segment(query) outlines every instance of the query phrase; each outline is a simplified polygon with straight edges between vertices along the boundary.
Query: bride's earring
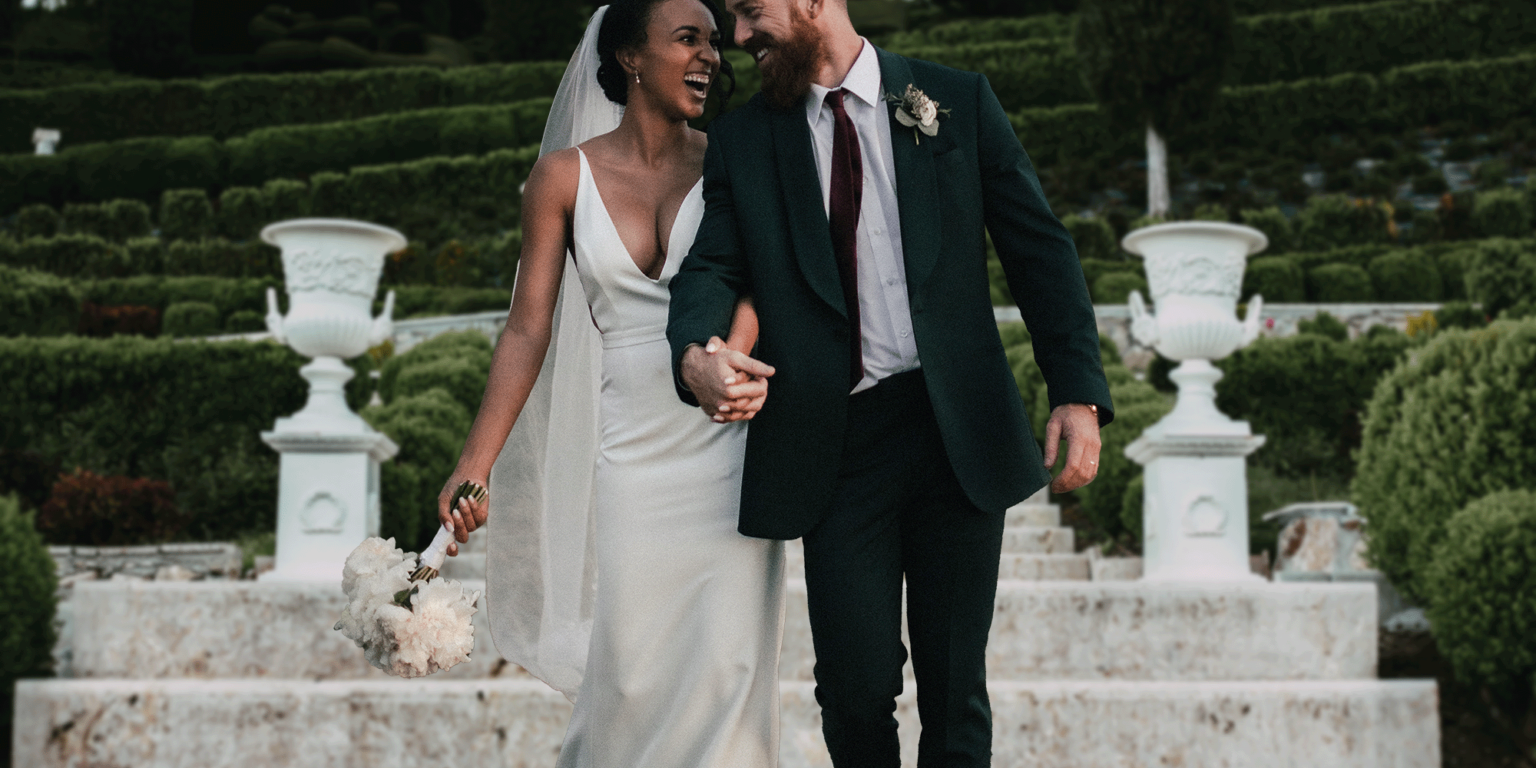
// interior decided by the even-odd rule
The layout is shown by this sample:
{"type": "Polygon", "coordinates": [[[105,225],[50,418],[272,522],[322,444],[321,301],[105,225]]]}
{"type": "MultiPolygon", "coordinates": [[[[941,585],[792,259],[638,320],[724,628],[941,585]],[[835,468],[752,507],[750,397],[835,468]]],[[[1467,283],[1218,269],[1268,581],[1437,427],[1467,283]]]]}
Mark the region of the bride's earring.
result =
{"type": "Polygon", "coordinates": [[[638,85],[641,81],[641,75],[639,71],[636,71],[634,74],[635,83],[638,85]]]}

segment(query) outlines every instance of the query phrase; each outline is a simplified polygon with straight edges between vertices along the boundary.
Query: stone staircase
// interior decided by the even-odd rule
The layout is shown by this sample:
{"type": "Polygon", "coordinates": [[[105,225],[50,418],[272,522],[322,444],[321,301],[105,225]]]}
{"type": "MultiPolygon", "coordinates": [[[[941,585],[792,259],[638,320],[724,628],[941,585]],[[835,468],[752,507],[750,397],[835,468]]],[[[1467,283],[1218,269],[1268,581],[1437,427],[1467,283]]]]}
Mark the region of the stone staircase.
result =
{"type": "MultiPolygon", "coordinates": [[[[1091,582],[1088,557],[1072,553],[1072,534],[1049,504],[1032,503],[1011,509],[988,657],[995,737],[993,766],[1053,768],[1207,767],[1434,768],[1440,764],[1437,695],[1433,681],[1377,681],[1376,592],[1371,583],[1272,583],[1260,580],[1230,585],[1171,585],[1129,581],[1091,582]]],[[[22,681],[17,690],[13,764],[31,766],[346,766],[487,765],[544,768],[554,765],[570,708],[565,699],[496,655],[479,612],[474,660],[426,680],[397,680],[367,666],[357,648],[331,628],[345,600],[337,585],[242,582],[86,582],[74,588],[73,679],[22,681]]],[[[791,546],[781,669],[781,767],[828,768],[812,680],[814,661],[797,546],[791,546]]],[[[898,706],[905,766],[914,766],[918,726],[911,682],[898,706]]],[[[467,582],[484,561],[470,549],[456,567],[467,582]]]]}

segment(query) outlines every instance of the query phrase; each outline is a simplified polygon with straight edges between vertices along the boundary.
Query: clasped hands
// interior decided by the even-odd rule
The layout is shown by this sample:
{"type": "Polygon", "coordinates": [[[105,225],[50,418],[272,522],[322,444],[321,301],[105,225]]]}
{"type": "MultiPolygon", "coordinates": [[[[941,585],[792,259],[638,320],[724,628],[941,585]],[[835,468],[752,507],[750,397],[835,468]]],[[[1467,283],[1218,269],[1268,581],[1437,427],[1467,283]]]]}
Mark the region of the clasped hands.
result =
{"type": "Polygon", "coordinates": [[[730,347],[718,337],[712,337],[704,346],[692,345],[684,352],[679,373],[683,383],[693,394],[706,414],[718,424],[752,419],[762,407],[767,397],[768,380],[775,372],[775,368],[730,347]]]}

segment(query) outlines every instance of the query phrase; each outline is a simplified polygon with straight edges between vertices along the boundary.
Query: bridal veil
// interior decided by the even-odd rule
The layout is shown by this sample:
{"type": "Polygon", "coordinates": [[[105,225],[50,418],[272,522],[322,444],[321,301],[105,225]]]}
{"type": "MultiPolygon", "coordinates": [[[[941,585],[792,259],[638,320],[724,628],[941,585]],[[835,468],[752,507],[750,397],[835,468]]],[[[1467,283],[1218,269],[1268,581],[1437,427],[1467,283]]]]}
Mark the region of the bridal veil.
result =
{"type": "MultiPolygon", "coordinates": [[[[567,255],[549,350],[533,390],[491,472],[487,548],[487,618],[498,653],[575,701],[584,673],[592,628],[596,573],[594,546],[593,483],[598,448],[601,339],[592,321],[571,253],[567,255]]],[[[617,128],[624,108],[606,99],[597,81],[597,38],[607,6],[597,9],[561,80],[543,136],[539,155],[573,146],[617,128]]]]}

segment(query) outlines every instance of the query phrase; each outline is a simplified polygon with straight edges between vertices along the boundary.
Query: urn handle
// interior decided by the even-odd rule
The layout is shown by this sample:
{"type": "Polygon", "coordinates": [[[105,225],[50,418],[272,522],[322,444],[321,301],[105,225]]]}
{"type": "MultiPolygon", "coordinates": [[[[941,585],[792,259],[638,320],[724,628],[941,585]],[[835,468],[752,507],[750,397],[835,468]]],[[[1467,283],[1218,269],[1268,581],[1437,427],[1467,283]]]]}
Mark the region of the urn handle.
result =
{"type": "Polygon", "coordinates": [[[266,326],[276,341],[280,344],[285,344],[286,340],[283,327],[283,316],[279,311],[276,292],[274,288],[268,287],[266,293],[268,311],[265,317],[266,326]]]}
{"type": "Polygon", "coordinates": [[[1128,297],[1129,306],[1132,318],[1131,333],[1137,342],[1146,347],[1152,347],[1156,345],[1160,338],[1157,320],[1147,309],[1139,290],[1132,290],[1128,297]]]}
{"type": "Polygon", "coordinates": [[[375,346],[382,343],[393,335],[394,328],[392,318],[396,293],[392,289],[387,292],[381,314],[374,319],[369,340],[369,346],[375,346]]]}
{"type": "Polygon", "coordinates": [[[1261,331],[1261,315],[1263,307],[1263,300],[1261,295],[1255,293],[1248,302],[1246,315],[1244,319],[1242,341],[1240,347],[1245,347],[1257,338],[1261,331]]]}

